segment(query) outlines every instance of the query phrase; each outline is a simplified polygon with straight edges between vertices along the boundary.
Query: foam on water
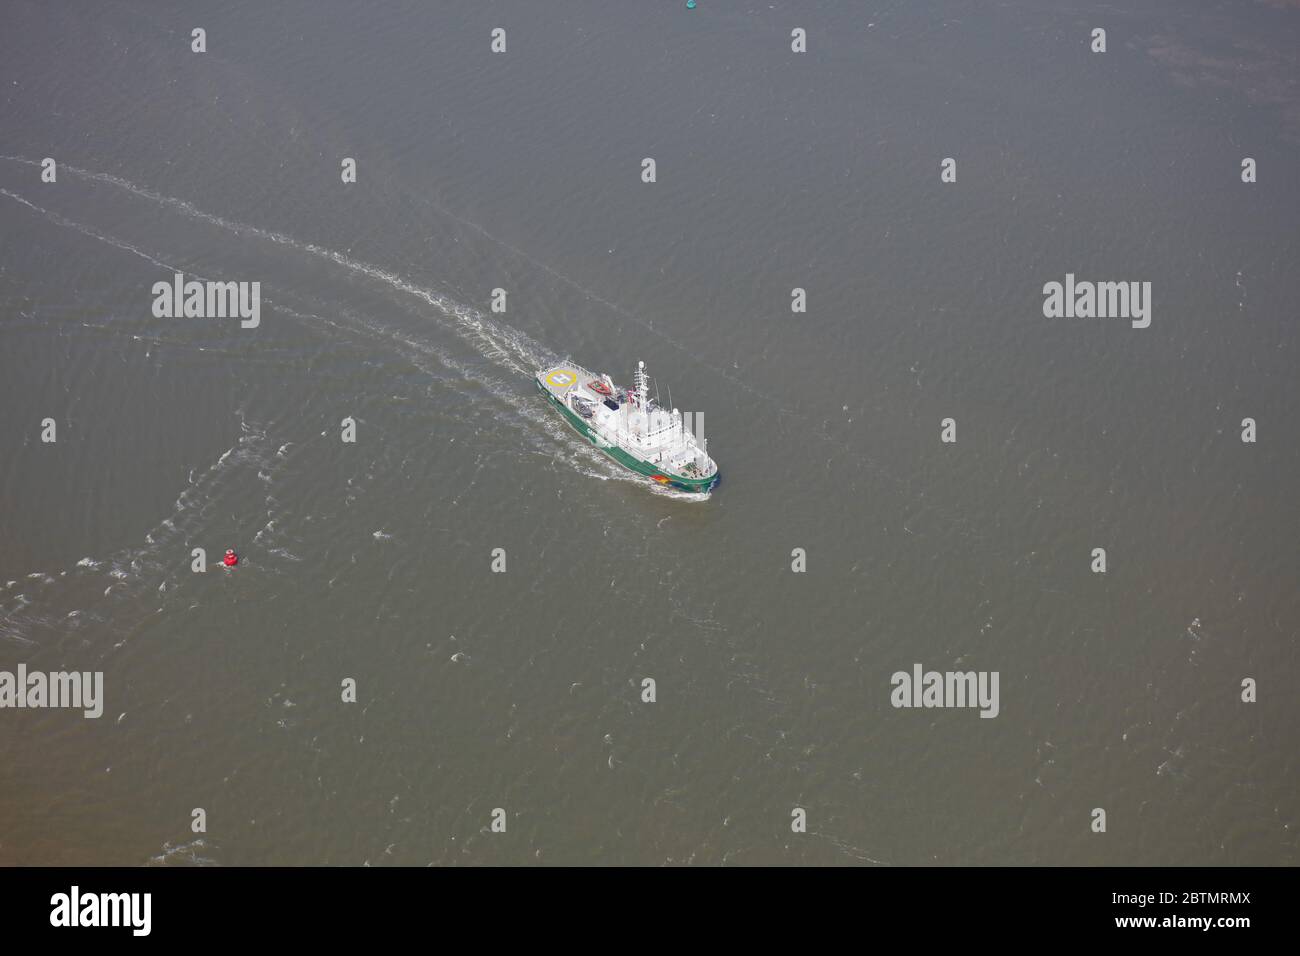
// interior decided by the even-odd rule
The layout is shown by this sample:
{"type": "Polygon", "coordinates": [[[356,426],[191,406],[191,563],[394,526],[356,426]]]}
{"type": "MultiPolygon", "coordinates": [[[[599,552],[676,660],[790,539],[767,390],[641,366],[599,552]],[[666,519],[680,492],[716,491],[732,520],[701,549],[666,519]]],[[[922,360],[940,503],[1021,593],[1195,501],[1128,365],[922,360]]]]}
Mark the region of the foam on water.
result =
{"type": "MultiPolygon", "coordinates": [[[[560,360],[561,356],[516,328],[491,320],[480,311],[427,288],[382,267],[353,258],[343,253],[272,230],[234,221],[201,209],[188,201],[165,195],[115,175],[64,164],[61,168],[85,180],[107,184],[190,217],[238,235],[258,238],[326,260],[421,300],[455,321],[452,327],[483,359],[530,380],[536,369],[560,360]]],[[[552,438],[567,444],[570,437],[552,415],[542,415],[536,404],[517,395],[508,383],[494,379],[456,360],[443,349],[349,312],[351,332],[359,326],[368,332],[417,353],[436,357],[442,365],[476,384],[487,386],[492,397],[511,408],[518,417],[541,428],[552,438]]],[[[709,494],[684,492],[632,475],[592,449],[583,447],[584,458],[605,478],[633,481],[659,496],[692,502],[709,500],[709,494]]],[[[184,271],[126,242],[47,210],[2,188],[0,193],[29,207],[57,223],[131,253],[169,271],[184,271]]],[[[263,302],[302,320],[337,325],[317,315],[304,315],[264,297],[263,302]]],[[[37,162],[23,157],[0,155],[0,159],[36,166],[37,162]]],[[[183,492],[176,504],[180,508],[186,496],[183,492]]],[[[204,280],[191,270],[191,277],[204,280]]]]}
{"type": "MultiPolygon", "coordinates": [[[[157,591],[167,596],[177,589],[183,575],[191,574],[187,560],[178,563],[177,554],[184,556],[210,523],[210,513],[236,476],[247,469],[262,470],[273,475],[291,459],[274,456],[275,443],[265,427],[240,419],[241,437],[208,468],[198,473],[176,499],[174,512],[145,534],[143,546],[128,548],[101,558],[84,557],[75,563],[70,575],[64,570],[59,578],[37,571],[28,577],[39,577],[53,600],[65,588],[83,586],[96,577],[111,583],[102,590],[102,598],[111,604],[78,610],[74,623],[79,623],[82,614],[114,633],[130,633],[137,622],[143,594],[157,591]]],[[[14,606],[0,611],[0,634],[31,643],[31,635],[54,622],[25,595],[18,595],[14,606]]],[[[63,614],[55,627],[62,629],[73,615],[63,614]]],[[[264,502],[270,515],[275,501],[268,493],[264,502]]],[[[283,552],[288,560],[298,560],[290,552],[283,552]]],[[[267,526],[276,524],[273,515],[267,526]]]]}
{"type": "MultiPolygon", "coordinates": [[[[267,229],[234,221],[109,173],[99,173],[66,164],[61,168],[88,181],[104,183],[231,233],[263,239],[325,260],[415,297],[456,322],[452,328],[483,358],[514,374],[531,378],[538,367],[556,362],[563,357],[517,329],[490,319],[481,312],[382,268],[334,250],[267,229]]],[[[400,347],[404,356],[429,355],[465,381],[486,387],[491,397],[511,408],[518,418],[546,433],[553,440],[571,448],[571,436],[558,420],[521,395],[507,382],[489,377],[479,368],[472,368],[437,346],[344,309],[351,322],[346,327],[315,314],[298,312],[264,297],[263,302],[301,320],[366,332],[400,347]]],[[[629,473],[587,445],[576,445],[583,460],[601,479],[633,481],[657,496],[688,502],[708,501],[709,493],[682,492],[629,473]]],[[[184,271],[137,247],[32,203],[2,188],[0,193],[36,211],[55,223],[128,252],[171,272],[184,271]]],[[[0,155],[0,159],[31,165],[39,165],[25,157],[0,155]]],[[[186,491],[177,498],[178,510],[186,506],[186,491]]],[[[222,464],[236,449],[230,449],[216,464],[222,464]]],[[[260,478],[269,483],[270,472],[259,472],[260,478]]],[[[191,277],[204,279],[191,271],[191,277]]]]}
{"type": "MultiPolygon", "coordinates": [[[[201,209],[185,200],[165,195],[112,174],[90,171],[66,164],[61,168],[83,179],[108,184],[192,218],[242,236],[250,236],[292,248],[341,266],[353,272],[382,282],[397,290],[418,298],[454,320],[462,336],[474,345],[483,356],[520,374],[531,375],[533,370],[560,357],[515,328],[505,327],[489,319],[479,311],[376,265],[355,259],[343,253],[272,230],[234,221],[201,209]]],[[[0,155],[0,159],[36,166],[38,162],[23,157],[0,155]]],[[[34,208],[38,208],[26,200],[6,191],[1,191],[6,195],[34,208]]],[[[151,261],[164,268],[172,268],[145,255],[151,261]]],[[[49,216],[57,215],[41,209],[49,216]]]]}

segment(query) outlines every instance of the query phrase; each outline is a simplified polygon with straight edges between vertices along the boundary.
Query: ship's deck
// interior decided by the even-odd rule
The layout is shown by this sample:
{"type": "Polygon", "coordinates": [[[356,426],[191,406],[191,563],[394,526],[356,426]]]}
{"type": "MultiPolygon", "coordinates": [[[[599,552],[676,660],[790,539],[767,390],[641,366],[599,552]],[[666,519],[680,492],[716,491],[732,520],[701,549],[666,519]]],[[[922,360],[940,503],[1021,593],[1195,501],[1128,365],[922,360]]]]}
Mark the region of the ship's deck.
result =
{"type": "Polygon", "coordinates": [[[586,387],[586,383],[601,378],[597,374],[575,363],[567,361],[537,372],[537,380],[542,387],[559,399],[566,400],[569,392],[575,388],[580,389],[580,394],[589,398],[597,398],[594,393],[586,387]]]}
{"type": "Polygon", "coordinates": [[[627,390],[614,385],[612,398],[620,404],[616,411],[604,403],[607,397],[590,386],[602,380],[602,376],[568,360],[538,371],[536,378],[539,386],[568,409],[574,410],[573,397],[584,399],[593,407],[593,414],[586,421],[601,438],[646,462],[657,465],[670,472],[695,478],[705,478],[717,472],[716,464],[696,442],[695,436],[683,428],[680,417],[650,401],[649,414],[641,413],[628,398],[627,390]]]}

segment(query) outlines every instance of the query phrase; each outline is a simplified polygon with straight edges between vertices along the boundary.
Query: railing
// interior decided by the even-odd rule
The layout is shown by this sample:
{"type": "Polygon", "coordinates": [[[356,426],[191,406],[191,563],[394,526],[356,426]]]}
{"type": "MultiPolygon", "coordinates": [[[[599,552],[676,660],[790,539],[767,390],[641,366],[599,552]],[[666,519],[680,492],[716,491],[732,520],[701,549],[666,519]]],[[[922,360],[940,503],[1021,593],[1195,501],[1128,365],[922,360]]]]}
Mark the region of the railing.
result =
{"type": "MultiPolygon", "coordinates": [[[[647,460],[647,454],[664,446],[652,446],[649,450],[643,445],[623,440],[616,431],[612,438],[601,434],[601,439],[643,460],[647,460]]],[[[602,379],[601,375],[586,368],[566,357],[559,364],[570,368],[579,374],[580,380],[579,384],[584,385],[589,381],[602,379]]],[[[696,470],[700,477],[708,477],[717,472],[716,464],[703,448],[696,445],[696,454],[692,456],[691,463],[696,462],[701,455],[704,459],[705,468],[696,470]]],[[[646,436],[654,437],[675,432],[682,419],[677,418],[674,424],[646,436]]],[[[647,409],[666,411],[652,399],[647,399],[647,409]]],[[[667,463],[662,463],[666,468],[667,463]]]]}
{"type": "MultiPolygon", "coordinates": [[[[656,448],[661,450],[664,446],[656,446],[650,449],[640,445],[630,443],[622,440],[616,432],[611,443],[625,451],[634,454],[638,459],[649,461],[649,456],[656,448]]],[[[697,450],[690,460],[692,462],[696,461],[699,456],[704,456],[706,466],[702,469],[697,468],[700,477],[708,477],[717,471],[716,464],[707,454],[704,450],[695,446],[697,450]]],[[[669,462],[653,462],[661,465],[667,470],[669,462]]],[[[600,436],[609,442],[610,439],[605,436],[600,436]]]]}

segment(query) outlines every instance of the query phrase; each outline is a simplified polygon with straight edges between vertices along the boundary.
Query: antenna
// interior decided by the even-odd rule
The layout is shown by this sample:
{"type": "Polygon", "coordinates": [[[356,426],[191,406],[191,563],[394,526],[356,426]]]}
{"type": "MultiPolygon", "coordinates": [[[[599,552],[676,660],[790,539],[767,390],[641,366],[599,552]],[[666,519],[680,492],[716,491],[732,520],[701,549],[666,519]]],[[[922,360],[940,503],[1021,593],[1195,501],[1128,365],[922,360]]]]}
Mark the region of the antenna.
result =
{"type": "Polygon", "coordinates": [[[644,361],[639,361],[637,369],[634,375],[634,386],[637,392],[638,404],[640,410],[648,414],[648,384],[644,361]]]}

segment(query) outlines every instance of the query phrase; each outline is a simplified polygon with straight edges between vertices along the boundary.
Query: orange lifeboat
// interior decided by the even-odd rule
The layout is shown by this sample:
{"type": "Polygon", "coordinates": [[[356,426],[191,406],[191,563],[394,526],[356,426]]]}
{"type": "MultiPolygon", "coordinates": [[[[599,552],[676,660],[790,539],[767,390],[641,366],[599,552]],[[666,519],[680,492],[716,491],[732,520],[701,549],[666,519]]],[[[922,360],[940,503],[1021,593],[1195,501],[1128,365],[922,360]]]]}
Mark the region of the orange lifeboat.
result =
{"type": "Polygon", "coordinates": [[[587,383],[587,387],[594,392],[607,397],[612,396],[612,391],[610,387],[602,381],[598,380],[593,380],[587,383]]]}

